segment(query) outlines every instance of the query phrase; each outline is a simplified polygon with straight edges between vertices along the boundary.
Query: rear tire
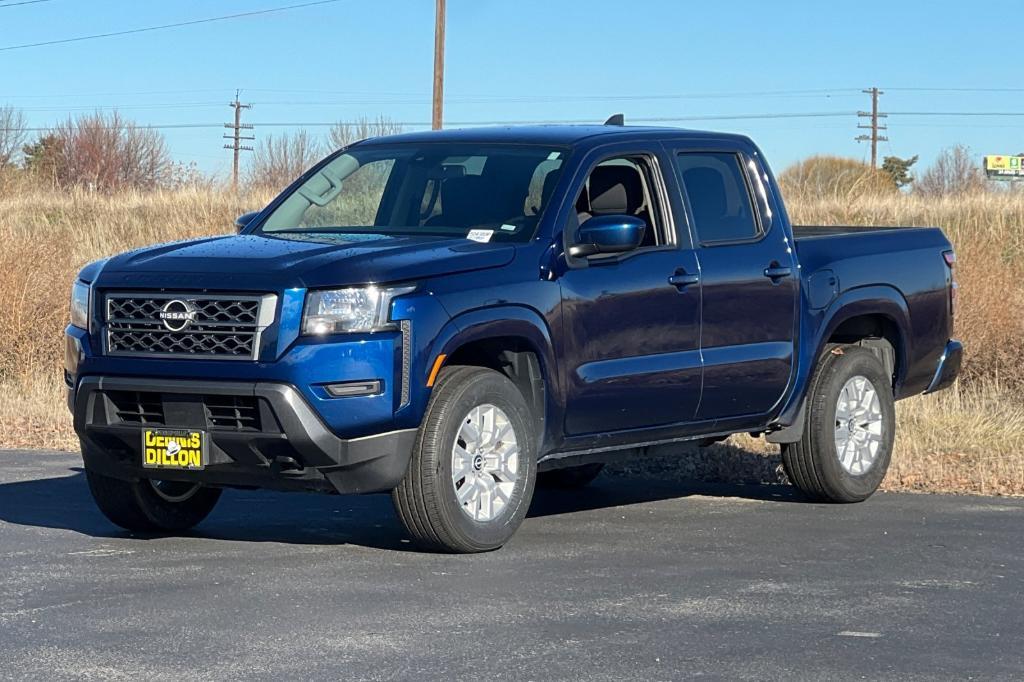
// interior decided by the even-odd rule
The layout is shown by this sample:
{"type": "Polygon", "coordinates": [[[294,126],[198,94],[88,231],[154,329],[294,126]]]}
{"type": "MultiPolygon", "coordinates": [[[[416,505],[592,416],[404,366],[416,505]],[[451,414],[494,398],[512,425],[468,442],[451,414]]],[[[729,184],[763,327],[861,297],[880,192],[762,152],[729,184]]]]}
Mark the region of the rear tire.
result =
{"type": "Polygon", "coordinates": [[[845,503],[862,501],[874,493],[884,478],[891,458],[895,431],[895,411],[891,380],[880,361],[868,350],[855,346],[836,346],[826,352],[820,359],[807,396],[806,416],[803,435],[798,442],[782,445],[782,461],[789,480],[807,496],[818,501],[845,503]]]}
{"type": "Polygon", "coordinates": [[[461,553],[483,552],[501,547],[515,532],[525,517],[533,495],[536,479],[536,431],[532,414],[518,388],[504,375],[491,369],[455,365],[442,371],[431,396],[405,476],[391,494],[396,511],[407,532],[419,546],[430,549],[461,553]]]}
{"type": "Polygon", "coordinates": [[[174,533],[186,531],[202,521],[212,510],[221,495],[220,489],[167,482],[156,482],[146,479],[127,481],[105,476],[87,468],[85,473],[90,491],[100,510],[111,522],[130,531],[148,533],[174,533]]]}
{"type": "Polygon", "coordinates": [[[589,485],[600,473],[604,467],[604,463],[592,463],[571,467],[542,472],[538,474],[538,486],[543,488],[556,489],[578,489],[589,485]]]}

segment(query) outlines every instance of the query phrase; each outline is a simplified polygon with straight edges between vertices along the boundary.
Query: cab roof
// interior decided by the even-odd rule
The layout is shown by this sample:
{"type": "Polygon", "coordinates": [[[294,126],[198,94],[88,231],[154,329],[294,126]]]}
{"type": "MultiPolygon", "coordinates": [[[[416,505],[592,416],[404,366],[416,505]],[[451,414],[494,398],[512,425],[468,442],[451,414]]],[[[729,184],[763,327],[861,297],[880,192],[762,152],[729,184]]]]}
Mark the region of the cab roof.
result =
{"type": "Polygon", "coordinates": [[[746,140],[745,136],[668,127],[603,125],[576,125],[554,124],[547,125],[496,126],[412,132],[368,139],[360,144],[425,143],[471,143],[482,144],[509,143],[563,146],[575,146],[581,143],[602,144],[633,139],[704,139],[708,138],[746,140]]]}

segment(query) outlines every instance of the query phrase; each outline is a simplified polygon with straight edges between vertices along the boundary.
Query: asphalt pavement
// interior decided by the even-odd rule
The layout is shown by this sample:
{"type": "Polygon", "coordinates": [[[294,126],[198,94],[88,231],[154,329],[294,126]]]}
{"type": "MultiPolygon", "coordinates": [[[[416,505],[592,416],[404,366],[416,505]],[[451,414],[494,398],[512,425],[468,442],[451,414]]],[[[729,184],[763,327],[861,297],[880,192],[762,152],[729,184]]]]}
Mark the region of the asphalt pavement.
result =
{"type": "Polygon", "coordinates": [[[534,679],[674,680],[690,677],[718,679],[1004,679],[1024,677],[1024,499],[881,494],[860,505],[834,506],[805,503],[789,487],[712,485],[627,476],[603,476],[582,492],[540,492],[520,532],[504,549],[483,555],[453,556],[417,552],[406,540],[386,496],[347,497],[229,490],[209,518],[186,537],[135,537],[110,525],[93,506],[76,454],[0,450],[0,679],[534,679]]]}

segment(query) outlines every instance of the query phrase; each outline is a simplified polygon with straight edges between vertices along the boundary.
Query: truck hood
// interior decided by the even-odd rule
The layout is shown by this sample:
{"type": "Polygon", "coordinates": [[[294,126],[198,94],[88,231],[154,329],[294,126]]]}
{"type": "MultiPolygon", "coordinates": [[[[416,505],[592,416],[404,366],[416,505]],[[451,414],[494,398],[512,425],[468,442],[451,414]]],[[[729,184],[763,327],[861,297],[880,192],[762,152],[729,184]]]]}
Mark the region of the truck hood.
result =
{"type": "Polygon", "coordinates": [[[276,236],[231,235],[156,245],[117,256],[107,261],[98,280],[102,286],[124,286],[210,288],[246,290],[262,290],[299,287],[311,288],[405,281],[507,265],[515,256],[515,247],[509,244],[480,243],[461,238],[435,237],[392,237],[352,234],[297,234],[276,236]]]}

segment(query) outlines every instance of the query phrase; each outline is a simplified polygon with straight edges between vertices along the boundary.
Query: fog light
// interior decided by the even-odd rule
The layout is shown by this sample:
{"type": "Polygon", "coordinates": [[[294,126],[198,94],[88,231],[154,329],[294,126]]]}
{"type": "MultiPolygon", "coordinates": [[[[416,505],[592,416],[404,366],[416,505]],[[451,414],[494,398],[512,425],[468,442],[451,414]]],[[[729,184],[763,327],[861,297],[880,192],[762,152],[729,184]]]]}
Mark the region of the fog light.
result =
{"type": "Polygon", "coordinates": [[[331,384],[325,386],[325,390],[333,397],[344,397],[376,395],[380,394],[382,389],[380,380],[373,380],[371,381],[362,381],[331,384]]]}

